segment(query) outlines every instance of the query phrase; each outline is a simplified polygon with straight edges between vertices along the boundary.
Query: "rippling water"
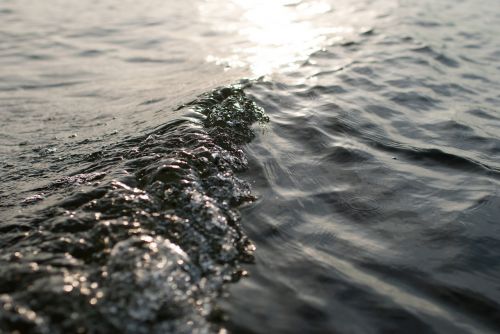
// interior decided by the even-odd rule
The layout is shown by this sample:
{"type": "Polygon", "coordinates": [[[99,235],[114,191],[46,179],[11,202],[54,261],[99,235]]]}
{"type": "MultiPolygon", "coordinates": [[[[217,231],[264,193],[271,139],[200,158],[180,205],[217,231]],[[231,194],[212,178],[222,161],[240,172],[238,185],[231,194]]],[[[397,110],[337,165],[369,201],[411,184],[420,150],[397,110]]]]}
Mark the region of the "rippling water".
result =
{"type": "Polygon", "coordinates": [[[496,333],[500,328],[500,230],[497,223],[500,213],[500,117],[497,110],[500,100],[500,15],[496,1],[290,1],[150,1],[142,3],[112,0],[87,2],[49,0],[41,2],[19,0],[0,3],[0,232],[0,329],[7,332],[158,333],[172,332],[299,333],[384,333],[389,332],[496,333]]]}

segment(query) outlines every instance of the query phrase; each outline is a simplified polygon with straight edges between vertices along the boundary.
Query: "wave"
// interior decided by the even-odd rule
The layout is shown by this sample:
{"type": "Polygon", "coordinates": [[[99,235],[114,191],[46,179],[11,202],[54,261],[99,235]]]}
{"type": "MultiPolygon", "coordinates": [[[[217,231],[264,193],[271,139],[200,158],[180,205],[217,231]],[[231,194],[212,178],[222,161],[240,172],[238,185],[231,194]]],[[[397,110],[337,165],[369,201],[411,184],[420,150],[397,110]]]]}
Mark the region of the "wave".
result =
{"type": "Polygon", "coordinates": [[[217,332],[221,327],[222,314],[215,304],[215,298],[221,294],[225,283],[237,280],[244,274],[240,264],[253,261],[254,246],[241,230],[238,205],[255,199],[248,184],[237,177],[236,173],[248,167],[241,145],[253,139],[252,123],[266,123],[268,119],[263,110],[246,96],[241,85],[217,89],[202,96],[182,108],[190,109],[189,117],[168,123],[146,135],[115,144],[102,151],[87,155],[84,160],[94,162],[90,167],[38,189],[40,200],[49,202],[36,218],[20,216],[18,221],[2,225],[0,273],[0,330],[45,333],[83,332],[94,333],[168,333],[217,332]]]}

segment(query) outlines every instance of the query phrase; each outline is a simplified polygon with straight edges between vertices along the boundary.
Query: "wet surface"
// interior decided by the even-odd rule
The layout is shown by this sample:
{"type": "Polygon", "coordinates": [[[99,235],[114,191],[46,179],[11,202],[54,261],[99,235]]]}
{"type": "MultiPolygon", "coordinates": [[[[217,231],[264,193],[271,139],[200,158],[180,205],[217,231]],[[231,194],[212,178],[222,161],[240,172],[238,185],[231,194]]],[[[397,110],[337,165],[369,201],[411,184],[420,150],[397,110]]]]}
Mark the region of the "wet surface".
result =
{"type": "Polygon", "coordinates": [[[36,218],[18,216],[16,222],[2,224],[0,242],[2,249],[0,279],[2,308],[0,327],[5,331],[15,330],[45,333],[67,332],[182,333],[217,331],[218,310],[214,306],[214,299],[220,295],[224,283],[238,280],[242,273],[239,263],[252,262],[254,246],[242,232],[237,206],[254,199],[247,184],[236,177],[233,172],[246,168],[246,157],[239,147],[253,137],[252,123],[268,121],[262,110],[246,98],[241,88],[231,87],[209,93],[190,104],[191,120],[182,119],[168,123],[150,134],[120,143],[90,155],[74,164],[90,162],[83,173],[72,175],[35,190],[43,194],[30,197],[21,203],[26,206],[66,194],[63,200],[52,199],[55,203],[36,213],[36,218]]]}

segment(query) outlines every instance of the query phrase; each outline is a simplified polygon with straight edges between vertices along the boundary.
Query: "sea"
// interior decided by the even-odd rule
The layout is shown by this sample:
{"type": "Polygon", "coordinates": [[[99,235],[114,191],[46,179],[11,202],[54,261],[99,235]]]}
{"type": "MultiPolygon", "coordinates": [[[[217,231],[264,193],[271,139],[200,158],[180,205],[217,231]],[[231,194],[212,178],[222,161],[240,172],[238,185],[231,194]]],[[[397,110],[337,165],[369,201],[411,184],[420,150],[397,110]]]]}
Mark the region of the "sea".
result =
{"type": "Polygon", "coordinates": [[[497,0],[120,0],[0,0],[0,333],[361,333],[500,333],[500,6],[497,0]]]}

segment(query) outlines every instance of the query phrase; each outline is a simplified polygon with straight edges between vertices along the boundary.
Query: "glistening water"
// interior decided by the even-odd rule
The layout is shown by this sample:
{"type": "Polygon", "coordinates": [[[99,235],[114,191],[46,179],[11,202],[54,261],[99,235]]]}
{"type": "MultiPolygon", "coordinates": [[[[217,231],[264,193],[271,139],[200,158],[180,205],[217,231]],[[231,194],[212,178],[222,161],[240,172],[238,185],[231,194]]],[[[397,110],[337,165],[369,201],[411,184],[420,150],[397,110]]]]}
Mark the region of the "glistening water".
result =
{"type": "Polygon", "coordinates": [[[5,0],[0,3],[0,321],[0,331],[10,333],[495,333],[500,332],[500,113],[500,12],[497,1],[405,0],[229,0],[143,1],[5,0]]]}

